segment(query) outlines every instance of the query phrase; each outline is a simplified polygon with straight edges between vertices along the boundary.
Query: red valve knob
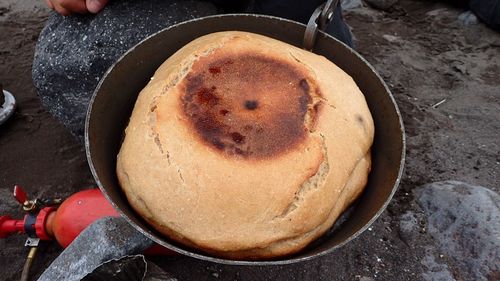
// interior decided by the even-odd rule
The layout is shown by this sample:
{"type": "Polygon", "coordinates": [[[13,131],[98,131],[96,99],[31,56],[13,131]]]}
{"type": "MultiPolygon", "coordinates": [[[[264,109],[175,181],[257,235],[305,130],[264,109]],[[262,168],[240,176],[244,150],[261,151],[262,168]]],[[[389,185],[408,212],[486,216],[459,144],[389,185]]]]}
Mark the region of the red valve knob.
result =
{"type": "Polygon", "coordinates": [[[13,194],[16,200],[22,205],[28,200],[26,192],[23,189],[20,185],[15,185],[13,194]]]}

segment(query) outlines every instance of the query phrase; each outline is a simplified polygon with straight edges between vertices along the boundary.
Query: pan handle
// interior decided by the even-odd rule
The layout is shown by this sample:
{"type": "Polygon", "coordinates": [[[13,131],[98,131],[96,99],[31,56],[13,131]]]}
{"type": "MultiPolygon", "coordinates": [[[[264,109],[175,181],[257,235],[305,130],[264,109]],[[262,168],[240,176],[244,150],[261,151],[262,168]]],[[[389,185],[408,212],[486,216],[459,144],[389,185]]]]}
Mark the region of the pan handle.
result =
{"type": "Polygon", "coordinates": [[[304,34],[303,44],[303,48],[311,52],[316,42],[316,37],[319,30],[324,31],[333,18],[334,13],[339,1],[340,0],[328,0],[327,2],[322,4],[314,11],[309,20],[304,34]]]}

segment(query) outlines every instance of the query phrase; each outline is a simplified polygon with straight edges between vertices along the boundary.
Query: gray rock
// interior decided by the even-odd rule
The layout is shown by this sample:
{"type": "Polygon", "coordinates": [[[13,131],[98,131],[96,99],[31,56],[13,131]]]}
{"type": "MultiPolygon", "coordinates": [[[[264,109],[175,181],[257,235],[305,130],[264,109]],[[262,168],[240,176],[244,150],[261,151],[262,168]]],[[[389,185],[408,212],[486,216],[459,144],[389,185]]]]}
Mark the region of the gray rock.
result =
{"type": "Polygon", "coordinates": [[[398,2],[398,0],[364,0],[367,4],[374,8],[381,10],[387,10],[392,7],[392,6],[398,2]]]}
{"type": "Polygon", "coordinates": [[[428,270],[422,274],[424,280],[429,281],[454,281],[455,279],[451,273],[448,266],[442,263],[438,263],[435,258],[431,253],[428,253],[421,262],[428,270]]]}
{"type": "Polygon", "coordinates": [[[399,37],[387,34],[385,34],[381,36],[383,37],[383,38],[389,42],[393,43],[399,41],[400,39],[399,37]]]}
{"type": "Polygon", "coordinates": [[[64,17],[54,13],[50,17],[39,38],[35,53],[32,72],[35,86],[42,101],[49,111],[63,122],[74,135],[82,139],[83,135],[85,114],[89,100],[99,81],[105,72],[123,53],[146,37],[173,24],[186,20],[217,13],[215,6],[210,3],[197,1],[131,0],[129,1],[111,1],[105,9],[95,16],[72,16],[64,17]]]}
{"type": "Polygon", "coordinates": [[[41,281],[63,281],[80,280],[100,266],[103,263],[110,260],[120,258],[126,255],[137,254],[152,246],[153,242],[135,229],[124,219],[120,217],[106,217],[98,220],[88,227],[61,253],[43,273],[38,280],[41,281]]]}
{"type": "Polygon", "coordinates": [[[399,233],[402,240],[408,245],[412,244],[412,243],[415,239],[419,233],[420,227],[418,223],[418,220],[413,212],[409,211],[408,212],[404,214],[400,217],[399,226],[399,233]]]}
{"type": "MultiPolygon", "coordinates": [[[[451,181],[428,184],[417,189],[415,193],[417,202],[423,210],[427,220],[427,232],[434,238],[440,251],[446,255],[455,264],[461,278],[465,280],[493,280],[500,273],[500,225],[500,196],[496,193],[483,187],[470,185],[462,182],[451,181]]],[[[441,270],[443,278],[448,281],[445,270],[441,270]]]]}
{"type": "Polygon", "coordinates": [[[361,0],[341,0],[341,4],[342,10],[347,11],[353,10],[357,8],[359,8],[363,6],[363,4],[361,0]]]}
{"type": "Polygon", "coordinates": [[[464,12],[458,16],[458,21],[464,25],[466,26],[478,24],[478,19],[476,15],[471,11],[467,11],[465,12],[464,12]]]}

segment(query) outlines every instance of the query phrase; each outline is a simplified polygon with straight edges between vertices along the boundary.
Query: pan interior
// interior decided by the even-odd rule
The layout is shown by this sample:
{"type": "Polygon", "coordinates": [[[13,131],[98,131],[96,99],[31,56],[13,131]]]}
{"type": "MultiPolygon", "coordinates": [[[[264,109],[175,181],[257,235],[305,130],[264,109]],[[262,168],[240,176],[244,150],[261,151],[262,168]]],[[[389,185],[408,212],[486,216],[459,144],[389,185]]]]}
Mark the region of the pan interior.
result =
{"type": "Polygon", "coordinates": [[[307,260],[330,252],[357,236],[369,226],[383,211],[395,192],[401,176],[404,159],[404,132],[399,111],[387,87],[380,77],[364,59],[346,45],[323,33],[319,33],[314,52],[324,56],[333,62],[351,76],[364,94],[373,117],[375,125],[375,137],[372,149],[372,168],[367,187],[355,204],[340,218],[335,227],[320,239],[298,254],[272,261],[234,261],[213,257],[182,246],[164,237],[149,226],[131,208],[118,183],[115,170],[117,154],[121,145],[123,134],[138,94],[147,83],[157,68],[178,49],[196,38],[213,32],[234,30],[251,32],[268,36],[301,47],[305,26],[299,23],[269,16],[247,15],[224,15],[207,17],[186,22],[168,28],[149,37],[127,52],[116,64],[111,67],[102,79],[93,95],[87,114],[85,137],[87,156],[91,170],[100,188],[111,203],[134,227],[159,244],[185,255],[218,263],[255,265],[286,264],[307,260]]]}

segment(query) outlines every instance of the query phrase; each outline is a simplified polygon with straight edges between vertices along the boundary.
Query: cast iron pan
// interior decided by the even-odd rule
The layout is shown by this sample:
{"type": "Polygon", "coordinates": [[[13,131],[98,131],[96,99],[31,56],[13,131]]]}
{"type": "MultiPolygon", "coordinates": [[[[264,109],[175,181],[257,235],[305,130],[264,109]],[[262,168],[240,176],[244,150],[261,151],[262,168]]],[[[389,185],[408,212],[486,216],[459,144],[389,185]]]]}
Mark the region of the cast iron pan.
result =
{"type": "Polygon", "coordinates": [[[375,127],[375,138],[372,150],[372,168],[367,187],[359,199],[344,217],[343,221],[318,241],[299,253],[288,257],[266,261],[237,261],[218,258],[185,247],[161,235],[141,219],[130,206],[118,183],[115,171],[116,159],[122,140],[122,136],[138,94],[147,83],[155,71],[169,56],[189,42],[200,36],[215,32],[235,30],[262,34],[301,47],[304,35],[305,25],[276,17],[255,15],[240,14],[210,16],[178,24],[161,31],[149,37],[131,49],[109,69],[102,79],[92,97],[87,115],[85,133],[86,151],[91,170],[100,188],[111,203],[136,229],[157,243],[182,254],[204,260],[227,264],[252,265],[286,264],[308,260],[328,253],[345,244],[363,232],[384,210],[397,188],[402,172],[404,160],[405,142],[403,125],[399,111],[393,97],[384,82],[366,60],[341,42],[322,32],[318,33],[314,52],[324,56],[336,64],[351,76],[364,94],[374,119],[375,127]]]}

